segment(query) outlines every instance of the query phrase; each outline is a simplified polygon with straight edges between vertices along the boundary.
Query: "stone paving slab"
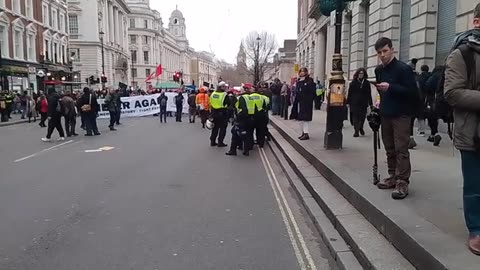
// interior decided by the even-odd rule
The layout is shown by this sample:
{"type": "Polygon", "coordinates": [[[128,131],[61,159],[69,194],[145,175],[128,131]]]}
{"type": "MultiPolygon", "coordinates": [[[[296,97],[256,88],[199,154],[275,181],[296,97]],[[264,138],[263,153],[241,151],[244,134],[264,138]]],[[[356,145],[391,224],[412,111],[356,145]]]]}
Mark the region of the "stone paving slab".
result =
{"type": "MultiPolygon", "coordinates": [[[[343,149],[334,151],[323,149],[323,140],[325,129],[325,113],[321,111],[314,111],[314,119],[310,127],[310,141],[298,141],[299,126],[296,121],[282,119],[275,117],[271,117],[271,122],[283,135],[288,137],[289,142],[297,145],[296,149],[301,151],[304,156],[346,197],[354,201],[354,205],[363,214],[374,205],[377,209],[365,217],[390,239],[395,239],[399,231],[406,230],[411,232],[414,237],[410,240],[414,242],[421,239],[427,246],[419,246],[425,250],[436,245],[435,254],[444,257],[437,265],[449,265],[448,260],[465,262],[464,268],[458,268],[454,267],[449,269],[470,269],[468,262],[475,262],[477,267],[480,263],[480,259],[468,253],[465,243],[467,235],[463,217],[462,204],[462,182],[459,153],[454,149],[449,139],[445,136],[440,147],[435,147],[426,141],[425,137],[415,137],[419,146],[411,152],[411,156],[413,172],[410,196],[404,201],[392,201],[389,191],[378,190],[372,183],[373,145],[373,136],[371,131],[367,131],[367,136],[359,138],[352,138],[353,132],[349,123],[345,121],[343,149]],[[380,221],[389,216],[391,226],[383,227],[380,221]]],[[[379,153],[379,171],[382,176],[386,176],[386,160],[383,148],[379,153]]],[[[412,250],[410,255],[415,256],[412,250]]]]}

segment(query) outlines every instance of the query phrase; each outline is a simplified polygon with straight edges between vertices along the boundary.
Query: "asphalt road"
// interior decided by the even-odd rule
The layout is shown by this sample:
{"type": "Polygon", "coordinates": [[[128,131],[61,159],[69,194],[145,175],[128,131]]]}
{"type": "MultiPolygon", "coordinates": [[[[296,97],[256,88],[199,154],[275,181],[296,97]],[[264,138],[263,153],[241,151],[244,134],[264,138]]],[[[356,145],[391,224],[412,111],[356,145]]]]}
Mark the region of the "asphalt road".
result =
{"type": "Polygon", "coordinates": [[[125,119],[117,132],[106,131],[106,121],[100,122],[102,136],[88,138],[80,136],[64,142],[44,143],[39,140],[47,131],[34,124],[23,124],[0,128],[0,269],[70,270],[83,269],[93,270],[116,269],[200,270],[215,269],[223,270],[296,269],[334,269],[324,246],[284,178],[271,153],[255,150],[250,157],[228,157],[224,155],[225,149],[209,146],[208,131],[200,128],[199,124],[176,123],[169,117],[170,123],[162,125],[152,118],[125,119]]]}

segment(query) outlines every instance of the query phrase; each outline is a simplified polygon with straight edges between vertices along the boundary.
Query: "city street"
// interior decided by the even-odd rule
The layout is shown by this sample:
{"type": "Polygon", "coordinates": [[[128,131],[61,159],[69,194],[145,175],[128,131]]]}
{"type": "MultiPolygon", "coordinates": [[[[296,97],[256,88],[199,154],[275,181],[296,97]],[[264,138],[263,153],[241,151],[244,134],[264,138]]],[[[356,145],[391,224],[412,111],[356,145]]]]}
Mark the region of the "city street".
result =
{"type": "Polygon", "coordinates": [[[224,154],[227,149],[211,148],[208,144],[209,132],[200,128],[200,124],[178,123],[169,117],[169,123],[161,125],[155,117],[125,119],[117,132],[107,131],[107,121],[99,121],[101,136],[88,138],[80,136],[62,142],[44,143],[39,140],[47,132],[36,124],[21,124],[0,128],[0,269],[70,270],[79,269],[197,270],[216,269],[222,270],[255,269],[289,270],[294,269],[335,269],[328,252],[283,175],[271,152],[257,149],[248,157],[228,157],[224,154]]]}

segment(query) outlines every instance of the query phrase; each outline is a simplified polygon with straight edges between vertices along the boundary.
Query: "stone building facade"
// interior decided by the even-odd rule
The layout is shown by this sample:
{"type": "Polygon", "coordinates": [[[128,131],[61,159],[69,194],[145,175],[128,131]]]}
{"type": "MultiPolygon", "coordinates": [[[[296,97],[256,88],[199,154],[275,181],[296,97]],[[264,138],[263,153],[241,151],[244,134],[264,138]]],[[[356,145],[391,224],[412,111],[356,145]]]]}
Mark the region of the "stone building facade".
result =
{"type": "MultiPolygon", "coordinates": [[[[343,67],[346,78],[351,79],[355,71],[361,67],[367,68],[369,75],[373,76],[373,70],[379,64],[374,47],[375,42],[381,37],[390,37],[393,41],[397,59],[407,62],[413,58],[419,59],[417,68],[424,64],[428,65],[432,69],[437,65],[443,64],[456,34],[469,28],[473,13],[473,9],[477,3],[473,1],[453,0],[364,0],[352,2],[343,14],[342,39],[342,53],[344,57],[344,63],[343,67]]],[[[331,70],[331,59],[334,49],[334,27],[331,22],[332,16],[328,17],[322,16],[318,11],[317,1],[308,0],[298,0],[299,9],[298,28],[297,63],[303,66],[310,67],[311,72],[316,79],[323,80],[328,78],[331,70]]]]}
{"type": "Polygon", "coordinates": [[[70,62],[68,56],[68,40],[66,15],[67,7],[65,0],[56,0],[52,1],[42,0],[0,0],[0,82],[0,88],[18,91],[26,90],[36,92],[44,89],[44,80],[59,80],[66,79],[69,73],[70,62]]]}
{"type": "MultiPolygon", "coordinates": [[[[118,87],[120,83],[130,85],[131,74],[130,69],[131,58],[128,48],[128,17],[131,11],[124,0],[100,0],[96,1],[68,0],[68,10],[70,41],[70,56],[73,61],[73,70],[77,82],[84,84],[89,76],[101,77],[103,72],[107,79],[106,87],[118,87]],[[103,62],[102,59],[102,49],[103,51],[103,62]]],[[[100,84],[91,87],[101,89],[100,84]]]]}

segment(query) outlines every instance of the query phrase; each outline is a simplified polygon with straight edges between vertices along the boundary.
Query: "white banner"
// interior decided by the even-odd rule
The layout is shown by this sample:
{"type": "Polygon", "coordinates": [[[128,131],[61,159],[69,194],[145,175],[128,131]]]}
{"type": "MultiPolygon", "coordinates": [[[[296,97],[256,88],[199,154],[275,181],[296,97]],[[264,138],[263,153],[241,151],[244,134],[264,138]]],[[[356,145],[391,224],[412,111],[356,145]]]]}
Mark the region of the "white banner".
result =
{"type": "MultiPolygon", "coordinates": [[[[134,117],[147,116],[159,113],[160,109],[157,100],[160,94],[153,94],[151,95],[140,96],[122,97],[121,99],[122,103],[121,110],[121,118],[130,117],[134,117]]],[[[175,97],[179,93],[168,92],[164,94],[168,97],[167,104],[167,111],[176,112],[175,97]]],[[[109,118],[110,116],[107,106],[104,101],[104,99],[97,99],[99,106],[100,104],[99,118],[109,118]]],[[[183,107],[183,113],[187,114],[189,106],[187,101],[188,97],[188,94],[183,94],[184,98],[183,107]]]]}

